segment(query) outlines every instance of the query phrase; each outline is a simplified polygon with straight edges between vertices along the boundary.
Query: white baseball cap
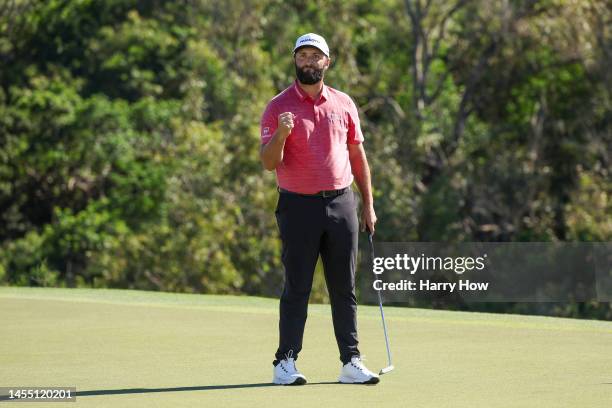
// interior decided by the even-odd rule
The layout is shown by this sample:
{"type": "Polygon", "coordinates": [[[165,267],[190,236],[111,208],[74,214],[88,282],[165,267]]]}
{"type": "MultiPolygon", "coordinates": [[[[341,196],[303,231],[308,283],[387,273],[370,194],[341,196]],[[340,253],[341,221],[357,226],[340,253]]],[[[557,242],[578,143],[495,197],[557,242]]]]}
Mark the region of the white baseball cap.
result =
{"type": "Polygon", "coordinates": [[[299,48],[303,46],[310,46],[315,47],[322,51],[329,58],[329,48],[327,44],[325,39],[321,36],[317,34],[313,33],[308,33],[299,37],[296,41],[295,46],[293,52],[295,52],[299,48]]]}

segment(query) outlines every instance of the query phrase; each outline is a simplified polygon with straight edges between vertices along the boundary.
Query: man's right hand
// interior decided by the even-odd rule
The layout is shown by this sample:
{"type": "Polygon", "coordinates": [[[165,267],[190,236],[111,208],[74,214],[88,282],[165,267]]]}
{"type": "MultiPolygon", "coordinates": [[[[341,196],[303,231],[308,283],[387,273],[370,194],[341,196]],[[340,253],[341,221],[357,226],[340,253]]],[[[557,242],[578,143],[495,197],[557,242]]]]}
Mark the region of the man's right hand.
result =
{"type": "Polygon", "coordinates": [[[278,117],[278,130],[281,136],[286,139],[289,135],[294,126],[293,120],[295,116],[292,112],[283,112],[278,117]]]}
{"type": "Polygon", "coordinates": [[[283,160],[283,151],[286,140],[294,127],[293,119],[297,116],[290,112],[283,112],[278,117],[278,126],[271,140],[266,144],[261,146],[260,153],[260,157],[264,168],[271,171],[275,169],[278,164],[283,160]]]}

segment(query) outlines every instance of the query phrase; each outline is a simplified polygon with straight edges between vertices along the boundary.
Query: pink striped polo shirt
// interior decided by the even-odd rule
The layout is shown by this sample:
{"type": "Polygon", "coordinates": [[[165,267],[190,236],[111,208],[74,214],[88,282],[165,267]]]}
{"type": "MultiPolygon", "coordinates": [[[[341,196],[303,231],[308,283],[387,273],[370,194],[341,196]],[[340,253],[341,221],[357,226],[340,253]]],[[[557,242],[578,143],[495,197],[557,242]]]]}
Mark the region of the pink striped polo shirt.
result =
{"type": "Polygon", "coordinates": [[[364,141],[356,106],[348,95],[325,85],[317,100],[313,100],[296,82],[276,96],[270,101],[262,117],[260,131],[262,144],[266,144],[276,131],[278,124],[278,116],[284,112],[291,112],[295,115],[293,128],[285,143],[282,162],[276,168],[277,182],[280,187],[294,192],[309,194],[325,190],[334,190],[349,186],[353,180],[350,164],[347,144],[358,144],[364,141]]]}

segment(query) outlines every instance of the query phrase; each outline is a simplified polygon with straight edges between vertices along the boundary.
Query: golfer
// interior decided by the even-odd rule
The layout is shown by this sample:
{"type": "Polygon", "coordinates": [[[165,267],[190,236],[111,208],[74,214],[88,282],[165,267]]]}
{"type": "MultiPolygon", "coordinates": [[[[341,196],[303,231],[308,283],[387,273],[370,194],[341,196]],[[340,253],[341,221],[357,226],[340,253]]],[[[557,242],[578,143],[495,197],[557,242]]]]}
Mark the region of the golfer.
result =
{"type": "Polygon", "coordinates": [[[364,366],[359,353],[356,316],[355,275],[359,226],[357,215],[357,200],[351,186],[354,179],[363,199],[362,224],[373,232],[376,220],[373,204],[369,167],[362,144],[364,140],[356,107],[349,96],[324,84],[324,74],[330,64],[330,52],[325,39],[318,34],[309,33],[297,38],[293,52],[297,80],[269,102],[261,120],[261,144],[260,157],[265,169],[276,170],[279,198],[275,212],[282,242],[282,260],[285,271],[284,289],[280,300],[279,345],[275,357],[273,383],[301,385],[306,383],[306,378],[296,369],[295,362],[301,350],[309,298],[317,259],[321,255],[331,305],[334,330],[342,363],[339,381],[345,383],[378,383],[379,377],[364,366]]]}

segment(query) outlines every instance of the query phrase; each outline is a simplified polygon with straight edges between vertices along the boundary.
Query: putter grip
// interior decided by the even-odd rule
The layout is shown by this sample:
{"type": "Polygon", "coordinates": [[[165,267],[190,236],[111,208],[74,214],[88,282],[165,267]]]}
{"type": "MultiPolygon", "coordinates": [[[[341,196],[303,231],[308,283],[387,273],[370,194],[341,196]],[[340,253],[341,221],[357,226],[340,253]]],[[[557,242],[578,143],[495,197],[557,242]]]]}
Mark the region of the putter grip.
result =
{"type": "Polygon", "coordinates": [[[374,256],[373,235],[372,237],[372,235],[368,228],[367,230],[369,246],[371,251],[372,262],[373,262],[374,256]]]}

